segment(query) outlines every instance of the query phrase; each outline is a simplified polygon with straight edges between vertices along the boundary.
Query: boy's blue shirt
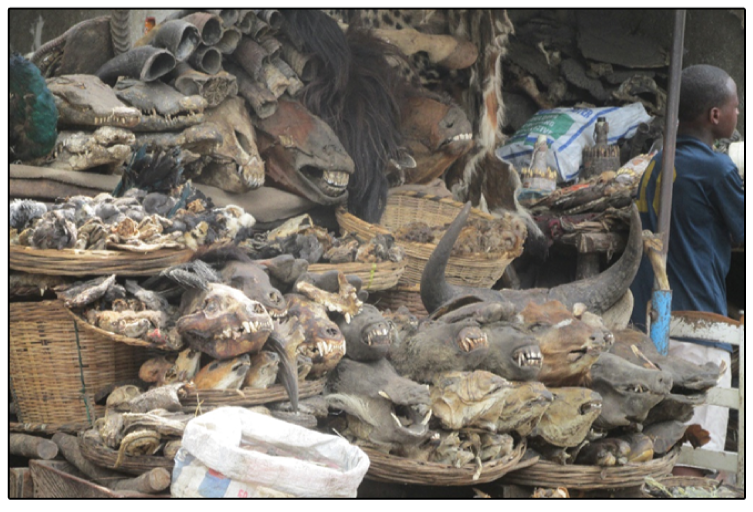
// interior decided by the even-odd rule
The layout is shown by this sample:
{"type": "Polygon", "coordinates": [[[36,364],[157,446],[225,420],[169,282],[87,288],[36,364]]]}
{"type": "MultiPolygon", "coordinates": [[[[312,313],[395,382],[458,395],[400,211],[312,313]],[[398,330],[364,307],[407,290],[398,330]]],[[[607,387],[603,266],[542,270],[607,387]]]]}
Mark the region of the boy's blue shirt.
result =
{"type": "MultiPolygon", "coordinates": [[[[744,243],[744,193],[742,181],[733,162],[728,155],[715,152],[697,138],[678,136],[676,149],[672,207],[667,264],[667,272],[672,294],[672,311],[704,311],[727,315],[725,280],[730,267],[732,243],[744,243]]],[[[662,153],[658,153],[652,160],[642,178],[637,201],[643,228],[656,233],[660,201],[662,153]]],[[[631,288],[635,304],[631,320],[635,326],[644,327],[646,322],[646,303],[650,300],[653,286],[654,272],[645,255],[631,288]]]]}

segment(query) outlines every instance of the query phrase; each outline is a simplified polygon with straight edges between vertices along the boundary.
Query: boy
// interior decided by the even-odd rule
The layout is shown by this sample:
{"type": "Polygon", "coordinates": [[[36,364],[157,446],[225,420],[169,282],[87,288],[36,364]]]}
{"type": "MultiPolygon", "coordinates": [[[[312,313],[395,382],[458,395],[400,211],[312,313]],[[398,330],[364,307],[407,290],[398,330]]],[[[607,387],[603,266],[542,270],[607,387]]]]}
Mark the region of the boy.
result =
{"type": "MultiPolygon", "coordinates": [[[[732,243],[744,243],[744,192],[741,179],[733,162],[726,154],[715,153],[712,148],[715,140],[731,136],[737,124],[739,102],[735,81],[724,71],[711,65],[694,65],[682,71],[672,205],[667,262],[667,273],[672,293],[672,311],[703,311],[727,315],[725,279],[730,267],[732,243]]],[[[654,157],[642,177],[637,203],[644,228],[656,233],[660,201],[662,152],[654,157]]],[[[730,345],[713,342],[683,342],[670,340],[669,353],[701,364],[710,361],[720,364],[724,361],[728,368],[718,385],[730,387],[730,345]]],[[[697,408],[689,424],[697,423],[711,432],[711,440],[704,448],[715,450],[724,450],[728,412],[727,408],[708,406],[697,408]]],[[[634,308],[631,320],[634,325],[645,330],[647,302],[651,299],[654,274],[648,259],[645,255],[631,288],[634,298],[634,308]]]]}

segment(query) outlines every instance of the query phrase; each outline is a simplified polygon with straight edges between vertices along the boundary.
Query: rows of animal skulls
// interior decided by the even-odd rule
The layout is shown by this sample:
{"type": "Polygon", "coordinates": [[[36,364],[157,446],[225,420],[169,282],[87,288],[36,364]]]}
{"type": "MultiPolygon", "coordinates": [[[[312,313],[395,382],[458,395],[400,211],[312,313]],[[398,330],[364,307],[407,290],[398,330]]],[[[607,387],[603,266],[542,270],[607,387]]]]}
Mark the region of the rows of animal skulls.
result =
{"type": "MultiPolygon", "coordinates": [[[[608,466],[645,461],[668,452],[686,434],[685,422],[719,376],[719,368],[712,364],[702,367],[660,356],[644,334],[605,324],[603,318],[578,304],[571,310],[559,301],[532,301],[519,308],[503,301],[471,301],[437,309],[428,317],[419,319],[405,310],[383,312],[368,302],[358,280],[336,272],[321,275],[306,273],[306,263],[289,255],[253,261],[228,248],[204,255],[216,270],[199,261],[170,270],[135,287],[131,281],[125,285],[146,300],[145,287],[163,291],[165,282],[182,282],[177,331],[188,348],[144,363],[140,377],[156,387],[180,384],[201,389],[238,389],[268,386],[279,380],[292,393],[292,380],[326,377],[323,409],[320,397],[300,400],[300,413],[318,416],[318,426],[344,436],[352,442],[401,456],[459,466],[471,463],[483,465],[510,453],[523,437],[542,458],[558,462],[608,466]],[[200,364],[203,353],[215,360],[200,364]]],[[[107,293],[115,279],[102,279],[97,293],[107,293]]]]}

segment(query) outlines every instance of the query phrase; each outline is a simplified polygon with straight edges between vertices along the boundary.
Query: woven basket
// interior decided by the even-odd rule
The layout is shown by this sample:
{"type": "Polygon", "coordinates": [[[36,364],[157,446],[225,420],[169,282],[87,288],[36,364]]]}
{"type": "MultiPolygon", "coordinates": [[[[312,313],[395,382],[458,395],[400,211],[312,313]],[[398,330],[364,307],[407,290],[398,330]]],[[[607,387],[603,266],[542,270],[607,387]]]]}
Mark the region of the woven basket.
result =
{"type": "Polygon", "coordinates": [[[79,445],[83,456],[96,465],[102,467],[133,475],[140,475],[149,471],[155,468],[164,468],[172,472],[174,465],[174,459],[163,456],[156,455],[150,456],[146,455],[140,456],[134,456],[124,455],[119,465],[117,465],[118,451],[106,446],[97,432],[89,430],[83,436],[79,436],[79,445]]]}
{"type": "Polygon", "coordinates": [[[393,312],[397,311],[401,306],[405,306],[412,314],[420,318],[426,317],[429,313],[426,310],[422,302],[418,285],[407,287],[399,285],[392,289],[369,295],[368,302],[376,306],[380,311],[389,310],[393,312]]]}
{"type": "Polygon", "coordinates": [[[308,267],[308,272],[321,273],[332,270],[339,270],[348,275],[356,275],[362,279],[362,289],[369,291],[375,291],[388,290],[394,288],[397,284],[407,265],[407,260],[404,259],[399,262],[388,261],[375,263],[359,263],[359,262],[335,264],[313,264],[308,267]]]}
{"type": "Polygon", "coordinates": [[[484,484],[499,479],[516,468],[526,449],[526,443],[523,439],[516,448],[508,455],[490,463],[484,463],[478,476],[478,466],[474,464],[468,464],[459,468],[450,465],[421,461],[389,455],[372,449],[361,447],[367,455],[371,461],[365,478],[380,482],[435,486],[463,486],[484,484]]]}
{"type": "Polygon", "coordinates": [[[144,253],[126,251],[55,249],[44,250],[23,246],[11,245],[9,252],[9,268],[16,270],[39,274],[72,276],[117,274],[123,276],[149,276],[172,266],[188,261],[194,252],[188,249],[181,250],[165,249],[144,253]]]}
{"type": "MultiPolygon", "coordinates": [[[[242,406],[246,407],[288,401],[288,396],[284,386],[277,384],[265,389],[245,388],[238,391],[222,390],[187,391],[185,396],[181,396],[180,400],[185,412],[194,412],[197,407],[226,406],[242,406]]],[[[299,399],[307,398],[321,394],[327,379],[319,379],[310,381],[298,382],[298,395],[299,399]]]]}
{"type": "Polygon", "coordinates": [[[162,345],[158,345],[141,339],[132,338],[110,332],[99,328],[91,324],[87,320],[68,308],[63,307],[68,314],[77,324],[80,328],[93,334],[119,343],[124,343],[133,346],[159,350],[164,351],[172,350],[170,348],[162,345]]]}
{"type": "Polygon", "coordinates": [[[22,423],[54,424],[58,425],[83,423],[91,425],[96,418],[104,415],[104,407],[94,405],[94,395],[102,387],[116,382],[136,379],[141,365],[147,358],[147,352],[138,348],[114,342],[80,327],[69,315],[60,301],[11,303],[9,309],[10,336],[9,351],[10,388],[17,407],[18,420],[22,423]]]}
{"type": "Polygon", "coordinates": [[[561,465],[542,460],[527,468],[510,472],[504,477],[503,482],[521,485],[553,488],[562,487],[585,490],[594,489],[616,489],[641,486],[645,477],[650,476],[654,478],[670,475],[679,455],[679,450],[674,449],[663,457],[642,463],[634,463],[617,467],[606,467],[575,465],[561,465]]]}
{"type": "MultiPolygon", "coordinates": [[[[369,239],[378,234],[388,234],[407,224],[418,221],[424,222],[432,226],[442,226],[453,221],[464,205],[451,199],[425,195],[414,192],[393,192],[388,196],[387,205],[379,225],[370,224],[341,209],[337,210],[336,215],[342,233],[354,233],[361,238],[369,239]]],[[[453,256],[449,258],[445,275],[448,283],[481,288],[491,288],[503,274],[506,268],[522,251],[522,244],[519,252],[481,253],[463,256],[453,256]]],[[[398,244],[405,249],[407,265],[399,281],[399,286],[406,287],[420,284],[422,271],[437,244],[431,244],[397,240],[398,244]]],[[[473,209],[470,216],[487,220],[493,220],[492,216],[473,209]]]]}

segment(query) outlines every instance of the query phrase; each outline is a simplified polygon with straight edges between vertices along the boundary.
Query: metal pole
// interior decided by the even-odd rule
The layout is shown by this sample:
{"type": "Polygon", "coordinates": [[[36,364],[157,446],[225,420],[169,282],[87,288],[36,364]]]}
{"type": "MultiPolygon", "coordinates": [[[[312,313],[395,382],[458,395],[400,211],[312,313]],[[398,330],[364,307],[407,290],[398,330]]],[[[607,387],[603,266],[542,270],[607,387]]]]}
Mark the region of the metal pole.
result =
{"type": "Polygon", "coordinates": [[[664,135],[660,200],[660,208],[658,220],[658,231],[663,241],[662,255],[665,262],[668,249],[669,236],[672,207],[672,190],[674,169],[680,88],[683,54],[686,10],[680,9],[675,11],[673,42],[670,64],[669,86],[666,115],[666,123],[664,135]]]}
{"type": "MultiPolygon", "coordinates": [[[[686,10],[676,10],[675,15],[672,51],[670,65],[669,87],[664,138],[660,198],[660,207],[658,221],[658,233],[662,241],[661,260],[666,263],[669,241],[672,206],[672,198],[678,115],[686,10]]],[[[652,295],[651,308],[650,336],[659,353],[665,356],[668,352],[672,296],[672,290],[654,290],[652,295]]]]}

